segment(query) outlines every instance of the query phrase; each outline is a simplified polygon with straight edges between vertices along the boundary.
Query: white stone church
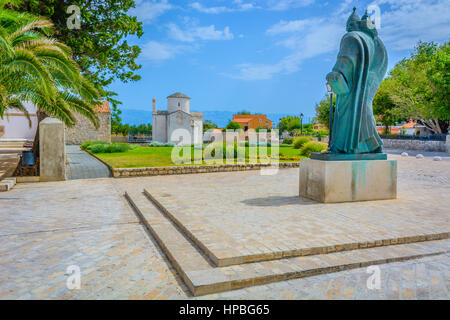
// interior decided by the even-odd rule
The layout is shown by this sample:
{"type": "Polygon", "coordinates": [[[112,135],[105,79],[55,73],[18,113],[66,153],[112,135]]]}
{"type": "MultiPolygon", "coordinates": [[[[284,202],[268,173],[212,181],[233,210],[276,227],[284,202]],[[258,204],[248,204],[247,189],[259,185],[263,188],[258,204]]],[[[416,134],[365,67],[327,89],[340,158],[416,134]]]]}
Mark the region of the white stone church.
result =
{"type": "Polygon", "coordinates": [[[153,98],[152,135],[152,140],[163,143],[171,142],[175,143],[179,143],[179,136],[172,136],[173,132],[178,129],[184,129],[190,134],[191,144],[201,144],[203,135],[203,112],[190,112],[190,98],[182,93],[178,92],[167,97],[167,110],[156,110],[156,102],[153,98]]]}

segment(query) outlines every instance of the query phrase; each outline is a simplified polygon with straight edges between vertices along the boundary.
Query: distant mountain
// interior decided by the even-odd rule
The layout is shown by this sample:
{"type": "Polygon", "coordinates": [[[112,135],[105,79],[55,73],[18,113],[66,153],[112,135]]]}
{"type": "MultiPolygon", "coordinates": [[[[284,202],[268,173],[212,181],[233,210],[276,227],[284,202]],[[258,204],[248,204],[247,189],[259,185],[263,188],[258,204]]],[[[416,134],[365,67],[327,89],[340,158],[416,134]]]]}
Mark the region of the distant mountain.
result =
{"type": "Polygon", "coordinates": [[[152,123],[152,111],[132,109],[122,109],[122,114],[120,115],[123,124],[135,125],[146,124],[152,123]]]}
{"type": "MultiPolygon", "coordinates": [[[[152,122],[152,111],[131,109],[123,109],[121,114],[122,122],[125,124],[136,125],[143,124],[147,124],[152,122]]],[[[225,127],[228,123],[233,117],[236,112],[230,111],[202,111],[204,115],[204,120],[210,120],[221,128],[225,127]]],[[[267,117],[272,121],[274,126],[276,126],[281,118],[289,115],[293,116],[296,114],[280,113],[266,113],[267,117]]],[[[311,117],[305,117],[304,122],[305,123],[311,122],[311,117]]],[[[191,111],[197,111],[196,109],[191,111]]]]}

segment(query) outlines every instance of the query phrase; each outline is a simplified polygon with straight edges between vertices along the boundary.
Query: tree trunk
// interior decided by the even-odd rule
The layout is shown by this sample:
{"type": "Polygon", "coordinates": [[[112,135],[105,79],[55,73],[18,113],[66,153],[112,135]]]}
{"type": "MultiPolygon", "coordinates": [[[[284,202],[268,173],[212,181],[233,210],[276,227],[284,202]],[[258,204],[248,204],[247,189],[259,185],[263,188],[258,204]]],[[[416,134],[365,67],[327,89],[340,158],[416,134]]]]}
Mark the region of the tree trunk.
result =
{"type": "Polygon", "coordinates": [[[436,125],[437,131],[437,133],[442,134],[442,131],[440,126],[439,121],[440,120],[436,119],[434,121],[436,125]]]}
{"type": "Polygon", "coordinates": [[[388,135],[389,133],[389,125],[386,121],[385,126],[385,130],[384,134],[388,135]]]}
{"type": "Polygon", "coordinates": [[[439,125],[439,121],[437,120],[421,120],[422,123],[431,130],[435,133],[438,134],[442,133],[442,131],[439,125]]]}

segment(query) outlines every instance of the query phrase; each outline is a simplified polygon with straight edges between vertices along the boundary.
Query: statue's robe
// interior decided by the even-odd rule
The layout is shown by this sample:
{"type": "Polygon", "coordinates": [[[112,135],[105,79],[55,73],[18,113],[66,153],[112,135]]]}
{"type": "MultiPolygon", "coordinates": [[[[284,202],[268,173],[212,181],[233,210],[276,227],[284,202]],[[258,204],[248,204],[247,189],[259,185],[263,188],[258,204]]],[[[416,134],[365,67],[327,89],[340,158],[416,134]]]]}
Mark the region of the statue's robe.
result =
{"type": "Polygon", "coordinates": [[[337,62],[333,69],[333,73],[339,73],[339,81],[329,81],[330,85],[337,96],[336,107],[332,129],[331,152],[340,153],[366,153],[381,152],[383,143],[378,134],[372,108],[372,101],[387,71],[387,53],[384,45],[378,36],[372,36],[360,31],[347,32],[342,39],[337,62]]]}

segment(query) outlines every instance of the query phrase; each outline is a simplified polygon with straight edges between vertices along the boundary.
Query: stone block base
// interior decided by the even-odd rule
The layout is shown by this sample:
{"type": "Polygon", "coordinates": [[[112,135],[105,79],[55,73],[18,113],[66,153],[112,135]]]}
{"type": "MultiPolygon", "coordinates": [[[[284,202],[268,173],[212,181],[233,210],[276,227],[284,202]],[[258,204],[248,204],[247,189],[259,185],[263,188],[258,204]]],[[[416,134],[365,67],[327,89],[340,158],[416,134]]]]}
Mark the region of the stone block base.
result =
{"type": "Polygon", "coordinates": [[[65,147],[64,124],[59,120],[49,117],[40,122],[39,127],[39,134],[40,142],[39,140],[40,156],[40,181],[44,182],[53,181],[62,181],[66,179],[65,154],[65,147]]]}
{"type": "Polygon", "coordinates": [[[300,161],[299,193],[301,197],[312,199],[324,203],[331,203],[361,201],[373,200],[394,199],[397,197],[397,160],[366,160],[344,161],[325,161],[308,159],[300,161]]]}

